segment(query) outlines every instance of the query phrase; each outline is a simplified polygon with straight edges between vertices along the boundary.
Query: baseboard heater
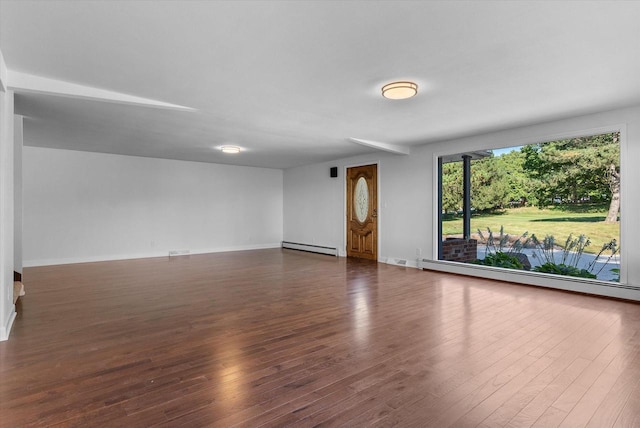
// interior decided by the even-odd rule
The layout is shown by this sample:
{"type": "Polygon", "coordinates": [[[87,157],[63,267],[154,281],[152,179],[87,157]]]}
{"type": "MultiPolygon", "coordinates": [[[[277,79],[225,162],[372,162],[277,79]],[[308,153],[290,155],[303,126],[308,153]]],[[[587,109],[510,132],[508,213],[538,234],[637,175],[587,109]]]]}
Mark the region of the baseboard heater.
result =
{"type": "Polygon", "coordinates": [[[338,249],[336,248],[315,245],[282,241],[282,248],[298,250],[329,255],[338,256],[338,249]]]}

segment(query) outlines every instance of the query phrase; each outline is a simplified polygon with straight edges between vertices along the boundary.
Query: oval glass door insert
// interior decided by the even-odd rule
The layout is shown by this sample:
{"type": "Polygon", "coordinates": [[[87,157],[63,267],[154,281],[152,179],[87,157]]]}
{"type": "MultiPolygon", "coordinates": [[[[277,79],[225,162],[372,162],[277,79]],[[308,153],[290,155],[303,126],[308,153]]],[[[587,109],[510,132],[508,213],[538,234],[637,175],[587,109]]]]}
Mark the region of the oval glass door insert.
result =
{"type": "Polygon", "coordinates": [[[367,182],[364,177],[360,177],[356,184],[353,199],[354,197],[354,203],[355,213],[357,218],[360,223],[364,222],[367,218],[368,214],[369,202],[369,191],[367,182]]]}

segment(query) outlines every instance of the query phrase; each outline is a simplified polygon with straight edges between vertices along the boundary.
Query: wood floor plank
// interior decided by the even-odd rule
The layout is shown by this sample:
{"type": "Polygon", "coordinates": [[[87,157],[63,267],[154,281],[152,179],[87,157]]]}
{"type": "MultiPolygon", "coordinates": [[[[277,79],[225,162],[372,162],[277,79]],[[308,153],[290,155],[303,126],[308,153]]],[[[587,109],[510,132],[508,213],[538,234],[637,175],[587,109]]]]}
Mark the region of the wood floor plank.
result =
{"type": "MultiPolygon", "coordinates": [[[[519,409],[515,408],[519,411],[509,420],[505,426],[512,428],[520,428],[529,427],[535,424],[536,422],[558,397],[582,372],[592,361],[581,358],[577,358],[560,374],[555,378],[538,394],[529,402],[519,409]]],[[[486,421],[489,426],[495,425],[495,420],[486,421]]],[[[498,414],[498,420],[504,421],[502,414],[498,414]]]]}
{"type": "Polygon", "coordinates": [[[612,427],[616,428],[628,428],[640,426],[640,383],[637,383],[635,387],[630,394],[612,427]]]}
{"type": "MultiPolygon", "coordinates": [[[[566,340],[559,344],[544,356],[554,359],[550,366],[529,382],[501,406],[497,408],[492,415],[483,421],[483,426],[504,426],[511,422],[516,426],[526,425],[527,418],[532,423],[541,415],[539,414],[531,421],[531,415],[522,419],[512,420],[518,413],[527,408],[530,402],[558,377],[580,355],[586,350],[598,346],[597,339],[610,333],[614,326],[606,324],[596,317],[598,324],[591,326],[582,333],[574,335],[570,340],[566,340]]],[[[583,367],[588,360],[582,358],[583,367]]],[[[604,343],[599,346],[605,347],[604,343]]]]}
{"type": "Polygon", "coordinates": [[[607,394],[605,399],[601,401],[587,425],[588,428],[596,428],[604,426],[613,426],[617,420],[631,395],[640,381],[640,371],[637,361],[621,373],[611,390],[611,392],[607,394]]]}
{"type": "MultiPolygon", "coordinates": [[[[587,425],[598,408],[604,401],[619,378],[625,371],[630,360],[634,359],[637,354],[640,347],[636,346],[627,353],[622,350],[616,356],[608,365],[602,373],[585,393],[580,400],[567,416],[560,426],[562,427],[583,426],[587,425]]],[[[613,417],[610,422],[616,421],[613,417]]]]}
{"type": "Polygon", "coordinates": [[[334,426],[498,427],[555,426],[631,427],[640,420],[640,308],[638,304],[474,278],[279,249],[26,268],[22,276],[30,291],[18,301],[18,312],[9,341],[0,343],[0,426],[125,426],[129,427],[334,426]]]}
{"type": "MultiPolygon", "coordinates": [[[[446,409],[459,402],[459,406],[465,406],[468,411],[470,402],[468,398],[471,394],[478,394],[479,389],[503,369],[505,363],[510,364],[517,358],[534,350],[542,343],[548,343],[547,334],[535,329],[532,333],[533,338],[525,335],[504,347],[511,353],[501,359],[495,360],[495,356],[502,357],[503,353],[495,352],[493,356],[484,356],[480,361],[484,363],[493,363],[490,367],[472,377],[467,375],[461,378],[465,381],[455,389],[450,389],[446,395],[442,396],[442,400],[435,400],[428,395],[420,404],[418,414],[411,416],[401,415],[399,421],[405,423],[416,422],[425,418],[421,413],[431,414],[436,410],[446,409]]],[[[578,323],[572,327],[568,325],[565,334],[570,334],[574,330],[589,332],[601,320],[591,317],[587,323],[578,323]]],[[[396,421],[398,418],[391,414],[388,419],[396,421]]],[[[464,375],[465,369],[463,365],[459,369],[464,375]]],[[[474,362],[476,365],[480,362],[474,358],[474,362]]],[[[559,340],[558,344],[564,343],[559,340]]],[[[531,357],[534,362],[535,357],[531,357]]],[[[455,415],[456,411],[451,413],[455,415]]]]}
{"type": "Polygon", "coordinates": [[[576,405],[582,398],[585,393],[590,389],[593,384],[616,357],[619,351],[619,344],[611,342],[607,347],[580,375],[553,404],[553,407],[564,411],[570,413],[576,405]]]}
{"type": "Polygon", "coordinates": [[[558,427],[567,416],[567,412],[563,411],[552,406],[547,408],[544,413],[540,416],[532,426],[534,428],[554,428],[558,427]]]}

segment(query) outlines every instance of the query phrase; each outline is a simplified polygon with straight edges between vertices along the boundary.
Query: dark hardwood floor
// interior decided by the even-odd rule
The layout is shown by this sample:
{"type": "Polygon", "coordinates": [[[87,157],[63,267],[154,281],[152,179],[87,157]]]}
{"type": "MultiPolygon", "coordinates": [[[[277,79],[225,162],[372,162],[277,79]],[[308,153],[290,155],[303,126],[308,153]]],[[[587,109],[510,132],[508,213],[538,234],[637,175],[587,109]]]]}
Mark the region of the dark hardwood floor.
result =
{"type": "Polygon", "coordinates": [[[374,263],[277,249],[267,250],[31,268],[24,271],[27,295],[20,299],[10,341],[0,343],[0,427],[45,426],[118,427],[169,426],[278,426],[555,427],[640,427],[640,304],[374,263]]]}

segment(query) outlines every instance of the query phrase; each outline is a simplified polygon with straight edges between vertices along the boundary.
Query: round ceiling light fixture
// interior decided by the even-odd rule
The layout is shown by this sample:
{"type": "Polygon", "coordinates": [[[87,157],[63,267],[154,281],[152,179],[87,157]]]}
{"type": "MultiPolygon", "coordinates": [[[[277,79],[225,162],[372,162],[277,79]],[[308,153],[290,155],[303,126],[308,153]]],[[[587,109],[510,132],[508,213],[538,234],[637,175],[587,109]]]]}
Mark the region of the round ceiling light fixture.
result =
{"type": "Polygon", "coordinates": [[[223,153],[230,154],[236,154],[240,153],[241,150],[240,147],[236,146],[224,146],[220,147],[220,149],[223,153]]]}
{"type": "Polygon", "coordinates": [[[410,98],[416,95],[418,90],[418,86],[416,83],[408,81],[398,81],[387,84],[382,87],[382,94],[385,98],[392,99],[405,99],[410,98]]]}

